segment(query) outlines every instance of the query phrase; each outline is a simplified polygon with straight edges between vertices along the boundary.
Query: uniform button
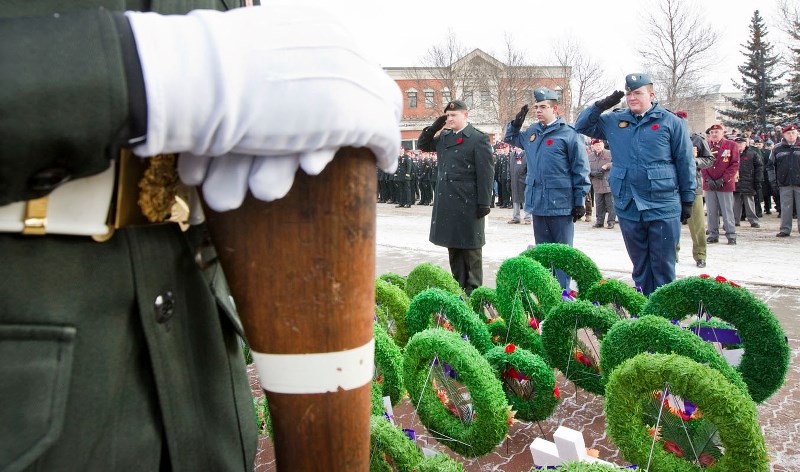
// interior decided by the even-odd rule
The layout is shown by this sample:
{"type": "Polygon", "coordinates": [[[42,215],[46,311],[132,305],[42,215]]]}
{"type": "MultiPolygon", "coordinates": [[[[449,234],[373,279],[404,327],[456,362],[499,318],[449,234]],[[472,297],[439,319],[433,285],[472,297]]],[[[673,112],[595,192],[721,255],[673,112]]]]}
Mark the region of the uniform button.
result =
{"type": "Polygon", "coordinates": [[[49,192],[70,179],[71,175],[66,169],[58,167],[54,167],[41,170],[32,176],[30,178],[28,184],[29,189],[36,192],[49,192]]]}
{"type": "Polygon", "coordinates": [[[157,323],[164,323],[173,317],[174,310],[174,299],[172,291],[168,291],[157,296],[154,302],[155,315],[157,323]]]}

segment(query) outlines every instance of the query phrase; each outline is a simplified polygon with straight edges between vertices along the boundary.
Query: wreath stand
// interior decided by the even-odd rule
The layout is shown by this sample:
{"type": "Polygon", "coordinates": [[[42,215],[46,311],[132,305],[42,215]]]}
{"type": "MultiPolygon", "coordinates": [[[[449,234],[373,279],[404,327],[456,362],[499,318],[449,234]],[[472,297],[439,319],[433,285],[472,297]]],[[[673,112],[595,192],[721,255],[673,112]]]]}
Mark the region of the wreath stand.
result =
{"type": "MultiPolygon", "coordinates": [[[[282,199],[267,203],[248,196],[239,209],[221,214],[205,209],[209,230],[245,328],[249,344],[254,352],[276,354],[334,353],[362,347],[373,339],[376,213],[375,202],[377,191],[374,155],[366,149],[342,148],[319,176],[309,176],[299,170],[290,192],[282,199]]],[[[371,384],[367,382],[360,387],[326,393],[266,393],[275,434],[274,441],[278,471],[342,470],[369,471],[371,384]]],[[[315,373],[312,368],[305,375],[314,380],[315,373]]]]}

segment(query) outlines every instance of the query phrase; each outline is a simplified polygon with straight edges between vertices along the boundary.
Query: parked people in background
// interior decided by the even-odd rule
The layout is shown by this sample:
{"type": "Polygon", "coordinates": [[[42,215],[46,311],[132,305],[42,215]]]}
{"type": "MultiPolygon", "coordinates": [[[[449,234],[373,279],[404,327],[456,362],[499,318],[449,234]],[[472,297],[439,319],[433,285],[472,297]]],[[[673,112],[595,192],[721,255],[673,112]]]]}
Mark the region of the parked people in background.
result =
{"type": "Polygon", "coordinates": [[[625,92],[616,91],[581,112],[575,126],[578,132],[594,138],[607,140],[615,162],[609,174],[609,181],[623,238],[633,265],[633,279],[645,295],[675,279],[676,248],[680,233],[680,222],[690,219],[695,198],[695,162],[692,155],[691,143],[685,122],[657,104],[652,80],[647,74],[633,73],[625,77],[625,92]],[[615,106],[624,95],[629,109],[606,113],[602,113],[615,106]]]}
{"type": "Polygon", "coordinates": [[[729,245],[736,245],[736,233],[733,206],[733,192],[735,188],[735,178],[739,168],[739,147],[735,142],[724,138],[724,127],[720,124],[713,124],[707,131],[709,138],[709,146],[715,158],[715,162],[712,166],[701,171],[704,179],[703,188],[705,192],[707,209],[708,243],[719,243],[719,221],[721,215],[724,231],[729,245]]]}
{"type": "Polygon", "coordinates": [[[608,229],[613,229],[615,225],[616,215],[612,194],[608,181],[608,174],[612,166],[612,157],[610,151],[606,150],[603,141],[593,137],[590,142],[590,148],[588,153],[588,159],[590,170],[590,180],[592,188],[594,192],[594,203],[596,210],[596,216],[594,228],[603,228],[607,213],[608,217],[606,224],[608,229]]]}
{"type": "Polygon", "coordinates": [[[748,138],[742,137],[737,137],[734,141],[737,143],[739,152],[739,165],[738,178],[735,182],[735,187],[733,195],[733,204],[735,225],[739,227],[744,207],[744,213],[752,228],[760,228],[758,217],[755,211],[755,202],[754,197],[756,193],[760,191],[760,177],[757,176],[763,175],[763,165],[761,159],[761,153],[753,146],[748,145],[748,138]]]}
{"type": "MultiPolygon", "coordinates": [[[[798,125],[792,124],[783,128],[782,133],[783,138],[779,144],[774,147],[770,156],[769,165],[775,169],[775,180],[772,185],[779,189],[781,209],[781,219],[780,232],[775,236],[780,237],[788,237],[791,233],[793,215],[799,216],[800,210],[800,143],[798,139],[798,125]]],[[[800,232],[800,219],[798,219],[798,232],[800,232]]]]}
{"type": "Polygon", "coordinates": [[[510,224],[518,224],[522,222],[527,225],[531,223],[531,216],[524,208],[524,198],[527,174],[528,169],[524,150],[512,147],[508,155],[508,174],[510,178],[511,199],[513,212],[512,217],[508,222],[510,224]],[[520,220],[521,213],[524,213],[524,220],[520,220]]]}
{"type": "MultiPolygon", "coordinates": [[[[702,181],[701,170],[712,166],[715,160],[707,143],[705,137],[697,133],[692,133],[690,137],[692,144],[692,149],[695,161],[696,171],[696,197],[692,209],[692,214],[686,223],[689,228],[692,241],[692,253],[697,267],[701,268],[706,267],[707,254],[706,227],[704,211],[702,181]]],[[[688,113],[682,110],[678,110],[675,115],[685,120],[688,120],[688,113]]],[[[680,244],[677,245],[676,251],[680,251],[680,244]]]]}

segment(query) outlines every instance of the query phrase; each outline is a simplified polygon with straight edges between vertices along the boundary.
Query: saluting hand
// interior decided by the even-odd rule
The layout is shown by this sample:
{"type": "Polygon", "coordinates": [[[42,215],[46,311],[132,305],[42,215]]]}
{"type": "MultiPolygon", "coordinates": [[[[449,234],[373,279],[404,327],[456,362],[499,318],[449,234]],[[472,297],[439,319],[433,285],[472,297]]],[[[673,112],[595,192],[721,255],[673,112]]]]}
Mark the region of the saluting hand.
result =
{"type": "Polygon", "coordinates": [[[619,103],[622,98],[625,94],[621,91],[614,91],[613,93],[602,99],[595,102],[595,106],[596,106],[602,110],[606,110],[611,108],[615,105],[619,103]]]}
{"type": "Polygon", "coordinates": [[[442,115],[436,119],[433,123],[432,125],[427,128],[428,131],[434,134],[443,128],[447,119],[447,115],[442,115]]]}
{"type": "Polygon", "coordinates": [[[513,121],[511,123],[512,126],[516,128],[521,128],[529,109],[528,104],[523,105],[513,121]]]}

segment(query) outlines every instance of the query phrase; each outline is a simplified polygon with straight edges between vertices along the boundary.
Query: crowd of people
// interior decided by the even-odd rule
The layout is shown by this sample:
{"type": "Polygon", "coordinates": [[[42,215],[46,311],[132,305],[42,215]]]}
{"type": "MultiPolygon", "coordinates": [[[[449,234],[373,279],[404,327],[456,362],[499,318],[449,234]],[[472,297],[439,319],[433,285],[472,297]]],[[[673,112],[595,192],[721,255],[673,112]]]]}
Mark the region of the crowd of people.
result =
{"type": "MultiPolygon", "coordinates": [[[[507,127],[504,139],[494,144],[491,150],[492,170],[490,207],[513,209],[508,224],[532,224],[535,243],[556,242],[573,245],[574,223],[583,218],[595,228],[615,229],[618,224],[634,266],[633,279],[646,295],[675,277],[674,266],[678,259],[680,224],[689,224],[693,259],[698,267],[706,267],[707,245],[718,243],[723,233],[729,245],[737,245],[737,228],[745,221],[753,228],[761,228],[760,217],[776,213],[781,219],[779,238],[790,236],[800,202],[800,146],[797,125],[789,124],[764,133],[728,130],[720,123],[713,124],[703,133],[689,133],[686,111],[673,112],[658,105],[650,76],[642,73],[626,76],[625,92],[616,92],[586,108],[572,127],[560,117],[558,95],[545,87],[534,91],[535,105],[525,105],[507,127]],[[522,127],[530,109],[535,110],[536,118],[526,129],[522,127]],[[624,96],[626,106],[619,105],[624,96]]],[[[379,189],[378,201],[408,208],[413,204],[435,205],[436,183],[449,180],[437,159],[436,145],[414,151],[401,149],[400,164],[395,175],[378,171],[379,189]]],[[[443,125],[442,117],[422,134],[438,133],[443,125]]],[[[557,271],[555,275],[566,289],[570,285],[569,277],[557,271]]],[[[457,109],[468,115],[465,105],[456,99],[457,109]]],[[[461,204],[476,205],[468,198],[461,204]]],[[[450,134],[455,130],[445,127],[443,132],[450,134]]],[[[468,294],[475,286],[465,287],[468,294]]]]}

